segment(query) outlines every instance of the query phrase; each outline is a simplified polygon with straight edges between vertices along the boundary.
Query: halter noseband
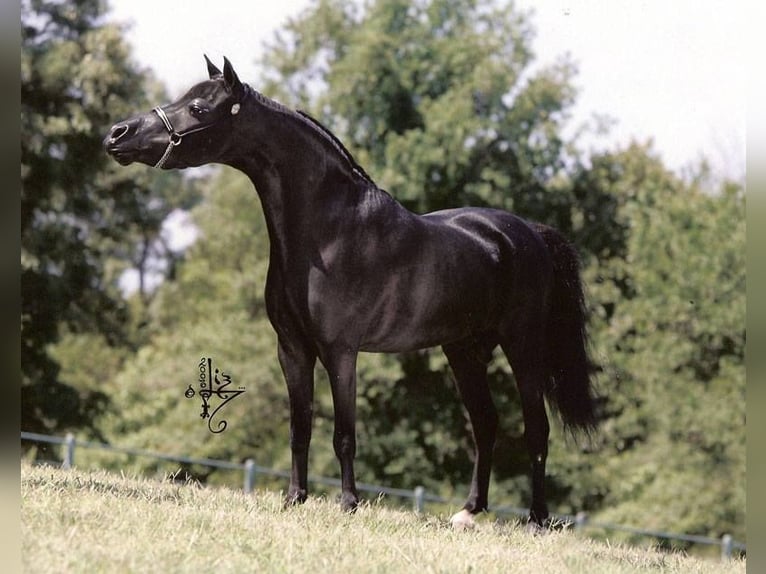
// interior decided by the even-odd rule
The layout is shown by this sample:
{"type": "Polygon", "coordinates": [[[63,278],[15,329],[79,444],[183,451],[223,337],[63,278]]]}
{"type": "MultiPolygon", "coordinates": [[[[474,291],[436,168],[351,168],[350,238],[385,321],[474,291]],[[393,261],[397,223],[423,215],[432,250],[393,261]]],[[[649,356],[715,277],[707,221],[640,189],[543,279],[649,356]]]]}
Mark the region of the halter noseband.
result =
{"type": "MultiPolygon", "coordinates": [[[[184,132],[178,132],[174,129],[172,124],[163,109],[159,105],[151,110],[156,113],[163,123],[169,134],[169,142],[167,147],[161,158],[154,166],[156,168],[161,168],[170,156],[173,148],[179,145],[182,141],[183,137],[192,133],[198,132],[213,126],[217,122],[202,125],[184,132]]],[[[240,107],[240,103],[234,103],[231,109],[231,114],[236,115],[239,111],[240,107]]]]}

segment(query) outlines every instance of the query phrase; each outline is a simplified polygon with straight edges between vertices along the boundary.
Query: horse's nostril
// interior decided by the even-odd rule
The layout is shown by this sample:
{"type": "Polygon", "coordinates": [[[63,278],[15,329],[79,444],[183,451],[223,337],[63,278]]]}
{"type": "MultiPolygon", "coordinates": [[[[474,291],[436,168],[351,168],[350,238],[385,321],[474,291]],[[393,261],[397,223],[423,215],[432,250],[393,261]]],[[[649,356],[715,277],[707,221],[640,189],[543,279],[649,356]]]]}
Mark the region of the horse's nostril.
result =
{"type": "Polygon", "coordinates": [[[111,141],[114,142],[118,141],[119,139],[127,134],[129,130],[128,126],[123,124],[116,126],[112,129],[111,137],[111,141]]]}

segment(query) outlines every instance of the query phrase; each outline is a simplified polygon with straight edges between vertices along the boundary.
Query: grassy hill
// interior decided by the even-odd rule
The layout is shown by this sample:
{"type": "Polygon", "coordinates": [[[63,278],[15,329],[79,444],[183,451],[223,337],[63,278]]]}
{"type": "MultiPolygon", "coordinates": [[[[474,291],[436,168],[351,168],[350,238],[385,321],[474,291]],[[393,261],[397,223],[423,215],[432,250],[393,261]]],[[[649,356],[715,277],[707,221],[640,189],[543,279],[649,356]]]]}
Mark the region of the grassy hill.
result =
{"type": "Polygon", "coordinates": [[[249,496],[234,490],[126,477],[108,473],[21,466],[22,525],[22,557],[24,570],[38,574],[70,572],[249,572],[306,573],[479,572],[483,574],[536,571],[547,572],[619,573],[626,572],[701,573],[746,572],[744,559],[726,563],[593,541],[564,530],[534,536],[517,524],[498,524],[485,519],[473,531],[455,532],[448,525],[446,516],[423,516],[374,504],[364,504],[355,515],[343,515],[333,501],[312,498],[303,506],[283,511],[279,493],[261,492],[249,496]]]}

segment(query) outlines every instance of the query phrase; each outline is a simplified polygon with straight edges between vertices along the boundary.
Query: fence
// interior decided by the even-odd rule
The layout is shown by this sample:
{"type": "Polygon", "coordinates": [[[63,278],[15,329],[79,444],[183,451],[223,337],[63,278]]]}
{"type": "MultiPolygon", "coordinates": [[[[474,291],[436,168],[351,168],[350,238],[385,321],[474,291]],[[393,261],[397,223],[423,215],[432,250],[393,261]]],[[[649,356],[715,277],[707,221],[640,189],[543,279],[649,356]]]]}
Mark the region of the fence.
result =
{"type": "MultiPolygon", "coordinates": [[[[243,489],[246,494],[253,491],[257,475],[261,475],[284,478],[290,478],[290,472],[259,466],[251,459],[239,463],[203,458],[196,458],[158,453],[146,450],[120,447],[102,443],[76,440],[71,433],[61,437],[21,431],[21,440],[63,445],[62,468],[70,468],[74,466],[75,447],[99,449],[137,456],[143,456],[173,462],[201,465],[220,469],[239,470],[243,472],[243,489]]],[[[551,517],[573,525],[576,530],[591,528],[614,531],[666,540],[675,540],[704,545],[715,545],[720,547],[722,560],[729,560],[735,551],[745,554],[746,545],[733,539],[730,535],[725,534],[720,538],[655,531],[627,526],[609,524],[590,520],[585,512],[574,515],[556,514],[551,517]]],[[[423,486],[418,486],[411,490],[357,482],[357,490],[374,494],[392,496],[412,500],[413,508],[417,513],[424,513],[426,502],[457,505],[461,503],[427,493],[423,486]]],[[[496,515],[513,515],[525,517],[528,510],[510,506],[503,506],[492,509],[496,515]]],[[[309,482],[327,486],[340,487],[342,482],[338,479],[325,477],[308,476],[309,482]]]]}

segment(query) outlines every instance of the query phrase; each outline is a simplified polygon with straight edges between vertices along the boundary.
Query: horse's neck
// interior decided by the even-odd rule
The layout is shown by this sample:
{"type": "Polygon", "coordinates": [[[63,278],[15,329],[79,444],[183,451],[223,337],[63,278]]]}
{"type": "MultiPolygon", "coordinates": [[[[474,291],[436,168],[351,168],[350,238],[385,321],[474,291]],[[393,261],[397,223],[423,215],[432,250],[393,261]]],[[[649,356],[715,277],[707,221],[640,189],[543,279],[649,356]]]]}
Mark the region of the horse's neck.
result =
{"type": "Polygon", "coordinates": [[[335,169],[319,158],[310,159],[302,165],[297,159],[294,167],[254,157],[251,161],[243,162],[235,166],[250,178],[260,198],[271,242],[272,254],[285,258],[293,256],[297,252],[305,252],[321,243],[320,231],[330,226],[363,199],[365,185],[354,176],[335,169]]]}
{"type": "Polygon", "coordinates": [[[288,253],[305,252],[313,247],[309,243],[320,241],[327,236],[327,230],[376,192],[386,196],[385,192],[378,190],[333,143],[297,117],[278,109],[266,106],[260,110],[261,132],[269,134],[269,141],[243,141],[237,159],[228,163],[246,174],[252,181],[260,197],[269,232],[273,255],[275,250],[286,257],[288,253]]]}

